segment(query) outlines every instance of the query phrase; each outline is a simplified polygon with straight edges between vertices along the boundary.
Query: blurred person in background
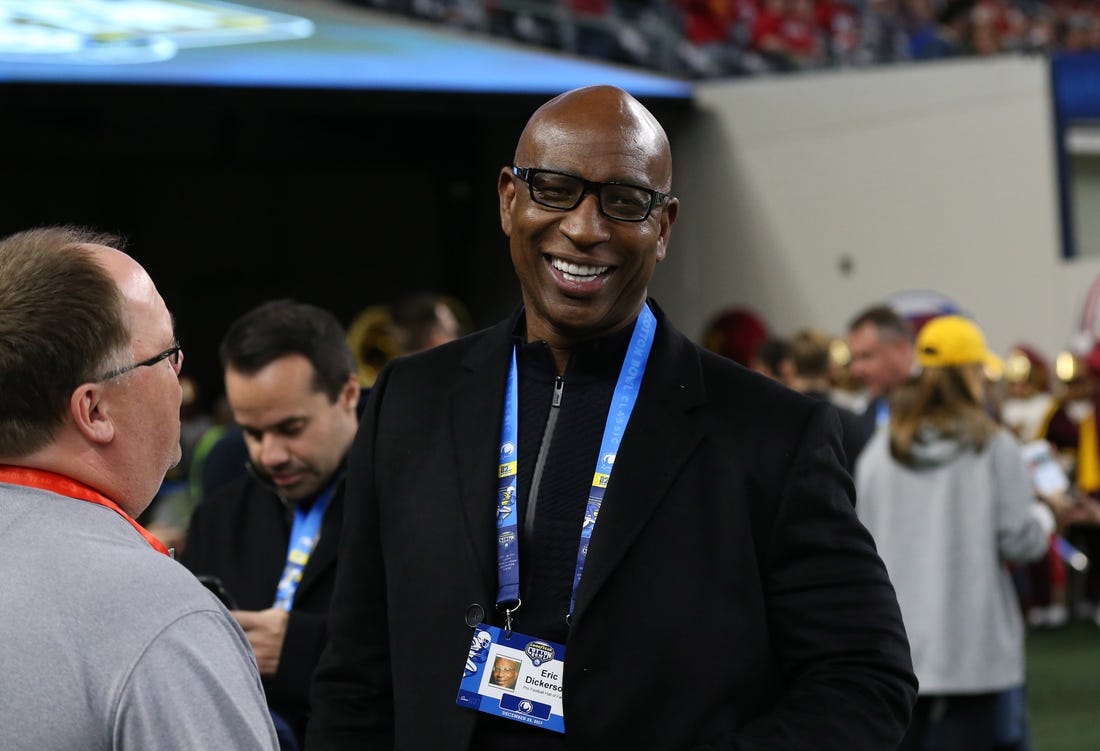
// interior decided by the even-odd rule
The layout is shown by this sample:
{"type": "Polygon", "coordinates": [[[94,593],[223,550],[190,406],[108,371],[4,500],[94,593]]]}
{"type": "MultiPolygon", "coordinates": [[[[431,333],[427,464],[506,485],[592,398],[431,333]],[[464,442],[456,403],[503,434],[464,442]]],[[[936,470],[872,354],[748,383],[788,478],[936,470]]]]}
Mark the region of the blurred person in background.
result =
{"type": "MultiPolygon", "coordinates": [[[[829,349],[829,369],[828,374],[830,385],[830,398],[833,403],[861,415],[867,410],[868,398],[861,384],[851,375],[851,354],[846,340],[842,337],[833,337],[830,342],[829,349]]],[[[870,430],[866,424],[864,430],[870,430]]]]}
{"type": "Polygon", "coordinates": [[[1009,351],[1005,361],[1004,380],[1005,393],[1000,402],[1000,414],[1002,422],[1022,441],[1031,441],[1042,437],[1043,426],[1056,400],[1051,392],[1051,372],[1046,360],[1033,348],[1022,344],[1014,347],[1009,351]]]}
{"type": "MultiPolygon", "coordinates": [[[[999,405],[999,413],[1002,422],[1023,444],[1043,438],[1044,425],[1055,404],[1055,398],[1051,392],[1051,370],[1045,359],[1032,347],[1020,343],[1009,351],[1005,363],[1003,386],[1004,392],[999,405]]],[[[1066,572],[1063,562],[1052,548],[1040,560],[1016,568],[1016,576],[1020,586],[1022,602],[1029,625],[1036,627],[1060,627],[1068,621],[1065,599],[1066,572]]]]}
{"type": "Polygon", "coordinates": [[[770,338],[769,326],[754,311],[743,307],[730,307],[721,311],[711,318],[704,330],[702,337],[702,346],[706,349],[728,358],[746,367],[751,367],[761,344],[770,338]]]}
{"type": "Polygon", "coordinates": [[[889,415],[889,395],[894,388],[908,380],[914,371],[913,328],[909,321],[888,305],[876,304],[862,310],[849,322],[847,342],[850,354],[849,370],[852,377],[863,386],[869,401],[863,415],[866,428],[869,432],[887,423],[889,415]]]}
{"type": "Polygon", "coordinates": [[[932,319],[920,329],[915,348],[921,374],[892,390],[888,429],[877,431],[859,459],[856,475],[858,515],[873,536],[896,589],[912,647],[920,689],[914,719],[899,750],[994,751],[1001,741],[1002,702],[1024,686],[1024,629],[1015,588],[1003,562],[1033,561],[1044,554],[1056,522],[1051,508],[1036,500],[1030,475],[1015,439],[995,422],[986,409],[984,366],[999,366],[999,358],[989,352],[980,329],[965,317],[950,315],[932,319]]]}
{"type": "MultiPolygon", "coordinates": [[[[807,328],[798,331],[787,340],[786,357],[783,368],[784,382],[793,389],[821,401],[831,401],[830,358],[831,338],[819,329],[807,328]]],[[[842,428],[842,442],[846,459],[846,466],[850,474],[854,474],[855,462],[870,436],[866,425],[859,415],[841,406],[837,406],[842,428]]]]}
{"type": "Polygon", "coordinates": [[[343,513],[346,458],[357,428],[360,388],[356,364],[340,322],[327,310],[291,300],[274,300],[254,308],[231,324],[220,346],[227,402],[244,436],[249,470],[205,499],[193,513],[182,561],[197,577],[215,577],[254,650],[283,749],[300,747],[309,713],[309,682],[325,643],[343,513]]]}
{"type": "MultiPolygon", "coordinates": [[[[1062,388],[1042,429],[1043,436],[1057,451],[1070,478],[1079,493],[1100,499],[1100,442],[1098,438],[1096,401],[1100,396],[1097,384],[1100,379],[1100,345],[1085,353],[1062,352],[1055,361],[1055,371],[1062,388]]],[[[1094,620],[1100,626],[1100,565],[1095,564],[1100,558],[1100,530],[1090,525],[1072,525],[1065,530],[1066,538],[1094,562],[1084,573],[1067,569],[1067,605],[1075,617],[1094,620]]]]}
{"type": "Polygon", "coordinates": [[[759,344],[750,362],[751,369],[777,381],[784,382],[784,372],[789,369],[789,353],[787,341],[778,337],[770,336],[759,344]]]}
{"type": "Polygon", "coordinates": [[[456,300],[432,293],[425,292],[406,295],[390,304],[390,320],[394,338],[402,355],[415,353],[452,341],[468,331],[468,324],[463,324],[460,319],[468,319],[463,306],[456,300]]]}

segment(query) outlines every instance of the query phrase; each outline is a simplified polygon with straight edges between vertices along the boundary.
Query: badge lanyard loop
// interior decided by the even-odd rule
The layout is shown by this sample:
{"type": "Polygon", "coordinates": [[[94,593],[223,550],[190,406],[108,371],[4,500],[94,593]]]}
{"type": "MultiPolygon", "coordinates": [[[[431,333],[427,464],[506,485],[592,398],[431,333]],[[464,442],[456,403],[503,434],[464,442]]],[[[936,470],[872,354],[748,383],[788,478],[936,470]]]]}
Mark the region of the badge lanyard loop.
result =
{"type": "MultiPolygon", "coordinates": [[[[646,304],[638,316],[627,352],[614,391],[605,427],[581,532],[568,618],[573,612],[577,588],[585,565],[589,543],[620,444],[638,395],[645,368],[655,335],[656,319],[646,304]]],[[[497,607],[505,613],[507,633],[511,631],[511,617],[521,604],[519,593],[518,522],[515,505],[518,431],[518,378],[514,347],[506,388],[498,477],[497,529],[498,537],[498,584],[497,607]]]]}
{"type": "Polygon", "coordinates": [[[308,511],[296,507],[288,548],[287,558],[283,573],[278,583],[275,600],[272,607],[290,611],[299,584],[303,576],[305,567],[319,538],[322,520],[326,509],[335,493],[336,487],[340,481],[338,477],[315,501],[308,511]]]}

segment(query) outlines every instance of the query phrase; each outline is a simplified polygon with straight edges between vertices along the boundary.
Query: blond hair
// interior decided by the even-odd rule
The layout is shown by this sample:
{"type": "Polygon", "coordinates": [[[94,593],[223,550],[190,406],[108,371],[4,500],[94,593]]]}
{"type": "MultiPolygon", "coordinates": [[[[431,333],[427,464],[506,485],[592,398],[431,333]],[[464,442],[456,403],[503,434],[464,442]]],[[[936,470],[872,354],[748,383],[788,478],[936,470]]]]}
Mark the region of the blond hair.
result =
{"type": "Polygon", "coordinates": [[[892,456],[901,463],[910,465],[915,463],[914,444],[918,442],[921,429],[932,428],[941,436],[954,439],[976,450],[981,450],[998,430],[998,425],[983,404],[980,392],[972,384],[970,371],[980,368],[976,365],[924,368],[921,374],[895,389],[890,400],[890,448],[892,456]]]}

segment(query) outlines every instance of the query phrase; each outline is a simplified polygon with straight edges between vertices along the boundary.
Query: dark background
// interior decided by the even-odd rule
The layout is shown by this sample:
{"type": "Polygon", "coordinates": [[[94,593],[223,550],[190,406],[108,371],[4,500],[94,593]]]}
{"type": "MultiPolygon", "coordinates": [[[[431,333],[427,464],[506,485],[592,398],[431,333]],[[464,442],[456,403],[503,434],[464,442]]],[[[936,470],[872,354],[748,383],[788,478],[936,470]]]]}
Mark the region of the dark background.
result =
{"type": "MultiPolygon", "coordinates": [[[[549,96],[540,95],[41,84],[0,85],[0,152],[4,178],[0,186],[0,235],[44,224],[75,223],[125,236],[129,252],[147,268],[172,311],[186,354],[185,371],[196,378],[207,401],[222,390],[216,346],[231,320],[266,299],[287,296],[329,308],[346,324],[366,306],[390,301],[409,291],[429,290],[454,295],[468,307],[476,327],[486,326],[506,315],[520,299],[500,225],[495,188],[498,169],[511,161],[516,140],[531,112],[549,96]]],[[[689,106],[684,100],[645,100],[671,133],[689,106]]]]}

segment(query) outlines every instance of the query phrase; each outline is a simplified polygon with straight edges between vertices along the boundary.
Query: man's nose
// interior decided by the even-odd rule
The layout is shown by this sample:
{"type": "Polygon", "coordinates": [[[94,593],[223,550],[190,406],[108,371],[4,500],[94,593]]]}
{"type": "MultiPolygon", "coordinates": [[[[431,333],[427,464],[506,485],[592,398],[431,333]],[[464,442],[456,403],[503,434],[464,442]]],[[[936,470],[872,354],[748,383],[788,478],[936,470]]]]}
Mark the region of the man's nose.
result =
{"type": "Polygon", "coordinates": [[[260,460],[262,465],[266,467],[274,467],[285,463],[289,457],[289,453],[286,449],[285,442],[278,436],[271,434],[264,434],[260,447],[260,460]]]}
{"type": "Polygon", "coordinates": [[[610,238],[610,219],[603,215],[600,209],[598,196],[595,192],[589,191],[584,194],[579,204],[567,212],[560,222],[561,231],[580,247],[606,241],[610,238]]]}

